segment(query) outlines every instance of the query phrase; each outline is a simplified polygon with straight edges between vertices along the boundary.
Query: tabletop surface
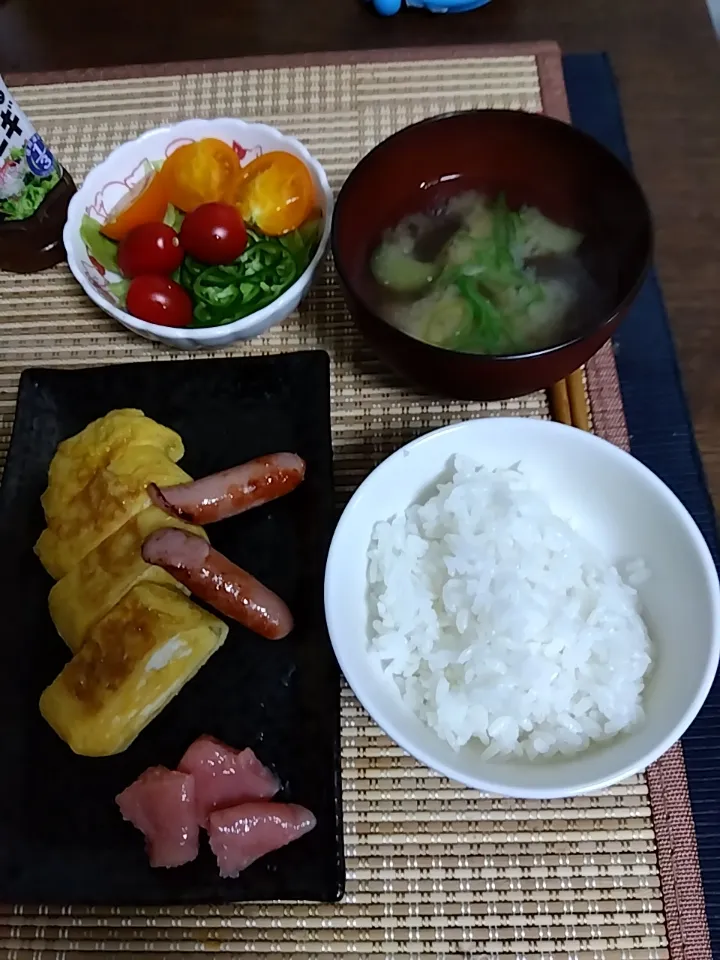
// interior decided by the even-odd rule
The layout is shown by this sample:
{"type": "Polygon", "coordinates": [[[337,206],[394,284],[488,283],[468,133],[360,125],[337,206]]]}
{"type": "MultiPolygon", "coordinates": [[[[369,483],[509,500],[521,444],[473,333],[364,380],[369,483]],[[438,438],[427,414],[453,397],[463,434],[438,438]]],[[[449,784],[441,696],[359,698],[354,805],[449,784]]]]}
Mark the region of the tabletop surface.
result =
{"type": "Polygon", "coordinates": [[[638,174],[649,196],[657,227],[657,260],[697,434],[713,495],[720,499],[720,386],[717,369],[720,352],[720,83],[720,53],[704,0],[495,0],[489,6],[469,14],[435,17],[415,10],[382,21],[359,0],[208,0],[200,4],[178,4],[171,0],[107,0],[100,6],[88,0],[49,3],[45,0],[0,0],[0,73],[24,72],[319,51],[553,39],[568,53],[603,49],[610,54],[619,84],[627,128],[638,174]]]}

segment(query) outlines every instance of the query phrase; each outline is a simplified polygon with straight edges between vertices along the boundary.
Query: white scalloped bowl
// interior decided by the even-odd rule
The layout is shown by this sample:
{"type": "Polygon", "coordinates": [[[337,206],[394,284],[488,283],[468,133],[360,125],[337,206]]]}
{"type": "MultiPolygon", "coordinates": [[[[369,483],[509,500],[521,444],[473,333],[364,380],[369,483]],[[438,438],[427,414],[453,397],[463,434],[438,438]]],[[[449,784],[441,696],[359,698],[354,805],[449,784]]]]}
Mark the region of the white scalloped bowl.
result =
{"type": "Polygon", "coordinates": [[[311,284],[314,273],[326,250],[332,221],[333,197],[324,169],[301,142],[267,125],[229,118],[187,120],[177,124],[151,130],[115,149],[105,160],[90,171],[70,204],[63,236],[69,267],[88,297],[104,311],[128,329],[141,336],[180,349],[218,349],[239,340],[249,339],[284,321],[298,306],[311,284]],[[287,151],[302,159],[311,173],[324,217],[324,228],[318,248],[310,264],[294,284],[272,303],[245,318],[222,326],[202,328],[172,328],[149,323],[134,317],[120,307],[107,285],[122,278],[99,268],[91,260],[79,232],[85,213],[102,222],[124,194],[146,175],[150,163],[163,159],[180,144],[205,138],[216,137],[234,146],[239,155],[244,151],[243,166],[262,153],[277,150],[287,151]]]}

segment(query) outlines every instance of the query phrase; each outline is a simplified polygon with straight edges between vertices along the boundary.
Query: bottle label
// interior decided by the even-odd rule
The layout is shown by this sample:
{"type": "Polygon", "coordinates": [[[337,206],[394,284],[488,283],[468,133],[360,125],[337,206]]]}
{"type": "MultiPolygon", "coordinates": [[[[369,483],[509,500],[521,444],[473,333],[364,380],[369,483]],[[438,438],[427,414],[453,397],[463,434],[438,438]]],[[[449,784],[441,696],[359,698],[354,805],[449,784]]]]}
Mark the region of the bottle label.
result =
{"type": "Polygon", "coordinates": [[[9,220],[23,220],[33,215],[47,195],[60,180],[61,172],[58,164],[53,155],[15,101],[0,76],[0,217],[9,220]]]}

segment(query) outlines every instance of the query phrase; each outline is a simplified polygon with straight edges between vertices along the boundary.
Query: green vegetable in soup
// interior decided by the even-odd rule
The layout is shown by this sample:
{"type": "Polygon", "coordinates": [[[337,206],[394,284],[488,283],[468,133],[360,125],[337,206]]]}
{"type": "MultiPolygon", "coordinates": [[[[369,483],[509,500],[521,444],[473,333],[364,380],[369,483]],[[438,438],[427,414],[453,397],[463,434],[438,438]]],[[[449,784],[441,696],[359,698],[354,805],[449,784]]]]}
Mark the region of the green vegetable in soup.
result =
{"type": "Polygon", "coordinates": [[[576,252],[582,241],[582,235],[577,231],[556,223],[543,215],[536,207],[525,207],[518,213],[517,242],[520,255],[524,259],[536,256],[563,255],[570,255],[576,252]]]}
{"type": "Polygon", "coordinates": [[[458,349],[460,344],[472,333],[473,318],[472,311],[467,302],[460,297],[455,290],[451,289],[442,294],[428,309],[423,330],[423,338],[432,344],[452,349],[458,349]]]}
{"type": "MultiPolygon", "coordinates": [[[[563,321],[579,296],[574,284],[547,275],[541,281],[533,264],[532,257],[572,257],[583,239],[577,232],[552,222],[534,207],[511,211],[503,194],[491,202],[472,191],[454,198],[441,213],[413,215],[388,232],[371,259],[371,269],[378,283],[391,292],[404,294],[404,300],[387,299],[385,311],[389,320],[407,332],[430,343],[458,351],[486,354],[523,352],[558,343],[563,335],[563,321]],[[444,230],[448,236],[431,263],[420,262],[413,254],[417,235],[443,235],[444,230]]],[[[578,260],[579,275],[588,277],[578,260]]]]}
{"type": "Polygon", "coordinates": [[[492,207],[492,243],[494,250],[496,268],[500,271],[514,271],[516,267],[511,248],[515,240],[518,219],[518,215],[510,212],[507,206],[504,194],[501,194],[492,207]]]}
{"type": "Polygon", "coordinates": [[[390,240],[381,244],[372,257],[371,270],[378,283],[398,293],[415,293],[429,287],[440,271],[438,263],[425,263],[414,258],[412,254],[390,240]]]}
{"type": "Polygon", "coordinates": [[[506,336],[502,316],[490,298],[484,293],[478,278],[474,277],[462,276],[458,281],[458,289],[464,300],[470,307],[472,317],[474,322],[464,341],[457,348],[465,351],[472,350],[479,352],[495,352],[502,346],[506,336]]]}

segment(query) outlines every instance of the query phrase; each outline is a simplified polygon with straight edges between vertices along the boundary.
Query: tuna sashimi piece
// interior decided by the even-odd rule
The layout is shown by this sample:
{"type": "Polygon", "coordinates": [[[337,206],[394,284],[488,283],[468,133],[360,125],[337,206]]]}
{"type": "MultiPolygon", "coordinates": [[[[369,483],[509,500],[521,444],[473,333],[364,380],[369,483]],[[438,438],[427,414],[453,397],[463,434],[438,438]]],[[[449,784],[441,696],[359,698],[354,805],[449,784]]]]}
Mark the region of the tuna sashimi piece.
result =
{"type": "Polygon", "coordinates": [[[202,736],[189,747],[178,765],[180,771],[194,776],[198,820],[201,826],[206,826],[208,816],[212,811],[250,801],[270,799],[278,792],[280,785],[278,778],[261,763],[250,748],[238,751],[208,736],[202,736]]]}
{"type": "Polygon", "coordinates": [[[195,805],[195,787],[193,777],[185,773],[170,770],[162,766],[156,766],[148,769],[134,782],[115,798],[123,818],[131,823],[144,834],[147,853],[152,867],[176,867],[195,860],[199,849],[199,830],[195,805]]]}
{"type": "Polygon", "coordinates": [[[316,818],[309,810],[299,805],[262,802],[254,802],[216,811],[210,814],[208,827],[210,846],[217,859],[221,877],[236,877],[252,863],[261,857],[292,842],[312,830],[316,824],[316,818]]]}

